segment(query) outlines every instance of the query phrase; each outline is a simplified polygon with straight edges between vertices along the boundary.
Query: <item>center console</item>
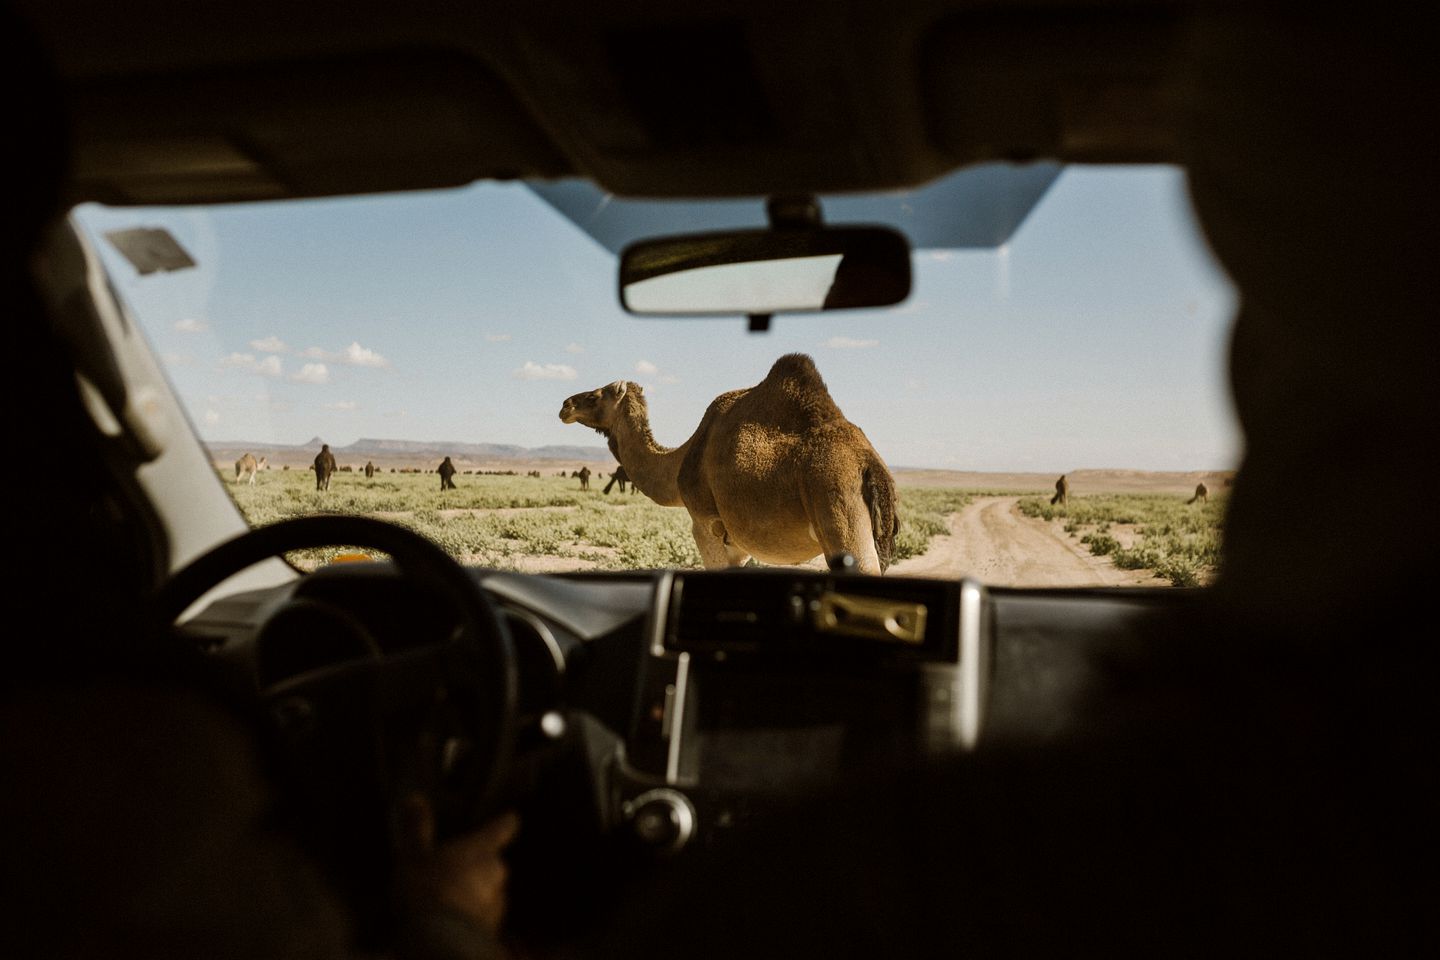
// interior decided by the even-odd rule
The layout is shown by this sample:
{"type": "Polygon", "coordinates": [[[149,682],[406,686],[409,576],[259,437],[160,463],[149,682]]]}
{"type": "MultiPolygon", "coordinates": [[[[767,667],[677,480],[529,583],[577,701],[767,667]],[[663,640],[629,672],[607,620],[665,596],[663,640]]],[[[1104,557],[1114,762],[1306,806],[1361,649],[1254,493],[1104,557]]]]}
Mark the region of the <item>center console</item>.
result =
{"type": "Polygon", "coordinates": [[[636,842],[658,853],[674,853],[694,844],[709,844],[766,807],[789,803],[830,783],[876,777],[895,767],[972,748],[980,737],[989,683],[992,641],[985,588],[978,583],[783,571],[666,572],[658,578],[634,712],[623,751],[610,774],[613,798],[636,842]]]}

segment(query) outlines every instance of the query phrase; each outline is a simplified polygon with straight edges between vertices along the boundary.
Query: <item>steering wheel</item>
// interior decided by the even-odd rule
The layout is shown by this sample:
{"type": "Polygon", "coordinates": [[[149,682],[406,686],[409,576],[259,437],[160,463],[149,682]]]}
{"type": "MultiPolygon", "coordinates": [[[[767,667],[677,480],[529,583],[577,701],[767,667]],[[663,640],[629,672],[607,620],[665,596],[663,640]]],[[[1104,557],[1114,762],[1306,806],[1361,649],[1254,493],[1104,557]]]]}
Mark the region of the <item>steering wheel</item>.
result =
{"type": "Polygon", "coordinates": [[[368,730],[376,735],[359,765],[379,763],[376,787],[388,787],[385,767],[396,761],[393,743],[385,743],[386,724],[442,726],[432,720],[442,710],[446,729],[417,731],[428,755],[422,759],[441,833],[463,832],[498,811],[509,779],[518,728],[516,654],[504,621],[481,587],[461,565],[433,543],[408,529],[369,518],[343,515],[320,515],[287,520],[250,530],[200,556],[171,578],[155,596],[155,609],[164,630],[208,590],[255,563],[291,550],[345,544],[380,550],[390,555],[402,574],[440,592],[457,614],[458,626],[447,640],[387,655],[373,648],[368,655],[322,665],[258,692],[272,716],[290,711],[292,727],[307,728],[314,746],[306,762],[331,763],[333,770],[356,757],[333,758],[330,741],[362,738],[368,730]]]}

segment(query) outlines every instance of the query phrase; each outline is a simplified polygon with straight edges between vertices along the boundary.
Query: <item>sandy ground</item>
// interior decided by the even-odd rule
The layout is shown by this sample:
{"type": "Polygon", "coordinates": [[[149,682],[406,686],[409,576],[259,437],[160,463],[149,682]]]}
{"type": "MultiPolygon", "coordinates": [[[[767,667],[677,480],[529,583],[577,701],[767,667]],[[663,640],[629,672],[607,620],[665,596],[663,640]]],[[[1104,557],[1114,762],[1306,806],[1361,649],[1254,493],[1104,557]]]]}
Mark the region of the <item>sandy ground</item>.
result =
{"type": "MultiPolygon", "coordinates": [[[[891,566],[886,575],[947,578],[973,576],[990,586],[1161,586],[1165,584],[1147,570],[1120,570],[1108,558],[1094,556],[1075,538],[1064,532],[1062,522],[1025,517],[1018,509],[1019,496],[986,496],[977,498],[959,512],[948,516],[950,534],[934,537],[926,553],[891,566]]],[[[593,569],[598,565],[593,559],[543,554],[513,558],[521,571],[533,573],[551,573],[593,569]]],[[[481,510],[445,510],[442,515],[478,514],[509,515],[538,510],[574,511],[575,507],[524,508],[481,510]]],[[[1123,543],[1132,542],[1138,534],[1128,526],[1114,525],[1110,533],[1123,543]]],[[[619,551],[574,542],[573,548],[615,556],[619,551]]],[[[827,569],[820,557],[796,566],[816,570],[827,569]]],[[[463,557],[461,562],[480,563],[484,557],[463,557]]],[[[375,514],[393,519],[397,514],[375,514]]]]}
{"type": "MultiPolygon", "coordinates": [[[[1074,496],[1103,493],[1128,494],[1146,493],[1191,494],[1197,483],[1204,482],[1212,494],[1224,492],[1233,477],[1233,471],[1182,471],[1169,472],[1114,469],[1076,469],[1067,473],[1070,494],[1074,496]]],[[[897,484],[901,486],[958,488],[981,491],[1030,491],[1052,493],[1059,473],[983,472],[901,468],[893,471],[897,484]]]]}
{"type": "Polygon", "coordinates": [[[995,586],[1102,586],[1162,584],[1147,570],[1118,570],[1108,558],[1091,556],[1082,544],[1065,534],[1059,525],[1023,516],[1017,508],[1019,497],[980,497],[949,518],[950,534],[933,539],[930,548],[923,555],[902,561],[889,569],[890,575],[956,578],[969,575],[995,586]]]}
{"type": "MultiPolygon", "coordinates": [[[[1063,522],[1024,517],[1017,508],[1018,496],[979,496],[960,512],[948,516],[949,534],[934,538],[925,554],[891,566],[888,575],[954,578],[970,575],[992,586],[1164,586],[1149,570],[1120,570],[1108,558],[1092,556],[1078,540],[1063,531],[1063,522]]],[[[1197,482],[1205,482],[1213,493],[1225,493],[1233,473],[1228,471],[1157,472],[1108,469],[1071,471],[1068,475],[1071,495],[1110,493],[1190,494],[1197,482]]],[[[1053,491],[1055,474],[999,473],[903,469],[894,471],[899,486],[960,488],[981,491],[1034,491],[1047,494],[1053,491]]],[[[548,555],[515,558],[522,571],[540,573],[593,569],[595,560],[548,555]]],[[[461,509],[440,511],[444,517],[466,514],[516,515],[535,509],[571,511],[576,507],[461,509]]],[[[1139,534],[1130,526],[1113,524],[1110,533],[1123,545],[1130,546],[1139,534]]],[[[529,463],[488,464],[488,468],[537,469],[529,463]]],[[[818,558],[800,567],[824,571],[826,565],[818,558]]],[[[542,472],[549,476],[558,468],[550,461],[542,472]]]]}
{"type": "MultiPolygon", "coordinates": [[[[1108,558],[1094,556],[1074,538],[1064,532],[1062,523],[1024,517],[1017,508],[1019,497],[978,497],[961,511],[949,516],[950,534],[934,538],[926,554],[894,564],[886,575],[949,578],[971,575],[992,586],[1165,586],[1165,581],[1155,578],[1151,570],[1118,570],[1108,558]]],[[[570,557],[542,555],[516,559],[522,571],[540,573],[592,569],[594,562],[570,557]]],[[[799,567],[824,571],[824,562],[819,557],[799,567]]]]}

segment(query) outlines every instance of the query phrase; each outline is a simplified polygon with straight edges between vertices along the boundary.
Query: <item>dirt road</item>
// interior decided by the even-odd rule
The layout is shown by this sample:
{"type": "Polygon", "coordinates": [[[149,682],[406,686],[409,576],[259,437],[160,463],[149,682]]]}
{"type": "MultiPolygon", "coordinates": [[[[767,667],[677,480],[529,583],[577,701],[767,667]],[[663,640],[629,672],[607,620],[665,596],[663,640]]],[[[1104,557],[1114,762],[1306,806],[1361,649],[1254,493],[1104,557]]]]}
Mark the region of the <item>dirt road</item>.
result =
{"type": "Polygon", "coordinates": [[[891,575],[955,577],[971,574],[990,586],[1100,586],[1161,584],[1149,570],[1119,570],[1107,558],[1090,555],[1086,547],[1064,533],[1058,525],[1021,515],[1017,507],[1019,497],[980,497],[949,518],[950,534],[935,538],[925,554],[899,562],[887,571],[891,575]]]}

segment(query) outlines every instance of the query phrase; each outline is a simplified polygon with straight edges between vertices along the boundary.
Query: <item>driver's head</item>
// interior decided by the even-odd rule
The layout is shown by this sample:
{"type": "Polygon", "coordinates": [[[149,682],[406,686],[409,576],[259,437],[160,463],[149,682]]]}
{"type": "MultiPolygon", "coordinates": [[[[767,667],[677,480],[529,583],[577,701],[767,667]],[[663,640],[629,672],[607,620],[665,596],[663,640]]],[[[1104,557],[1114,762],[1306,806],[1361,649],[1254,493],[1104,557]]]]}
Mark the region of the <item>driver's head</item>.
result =
{"type": "Polygon", "coordinates": [[[1247,447],[1228,510],[1219,594],[1232,606],[1299,633],[1327,630],[1345,610],[1367,617],[1429,570],[1440,528],[1440,512],[1415,500],[1440,465],[1431,436],[1440,390],[1433,363],[1440,354],[1440,327],[1432,317],[1440,292],[1435,226],[1440,210],[1430,165],[1417,149],[1431,121],[1411,92],[1428,88],[1429,33],[1404,5],[1338,15],[1313,8],[1230,5],[1201,17],[1193,31],[1186,140],[1191,193],[1205,236],[1241,292],[1231,352],[1231,380],[1247,447]]]}

